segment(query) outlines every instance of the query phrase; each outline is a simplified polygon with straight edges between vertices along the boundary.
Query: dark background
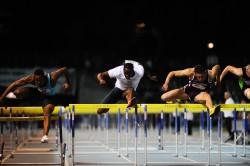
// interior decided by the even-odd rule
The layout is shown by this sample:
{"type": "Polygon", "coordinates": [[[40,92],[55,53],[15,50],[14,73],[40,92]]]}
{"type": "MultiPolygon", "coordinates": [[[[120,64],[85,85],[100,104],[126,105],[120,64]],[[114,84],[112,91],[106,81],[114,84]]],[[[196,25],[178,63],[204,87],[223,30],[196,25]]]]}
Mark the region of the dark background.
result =
{"type": "Polygon", "coordinates": [[[111,63],[109,59],[120,61],[130,56],[132,51],[128,51],[134,39],[133,33],[134,23],[139,20],[142,20],[153,29],[153,35],[156,39],[157,53],[147,54],[143,57],[152,58],[158,63],[162,65],[168,65],[172,61],[178,61],[178,64],[185,66],[188,64],[203,63],[204,59],[208,55],[208,50],[205,44],[211,41],[215,43],[216,54],[219,58],[219,62],[223,65],[228,63],[238,65],[245,65],[249,60],[250,28],[249,17],[250,12],[246,1],[229,0],[225,1],[157,1],[145,0],[129,2],[130,1],[99,1],[95,0],[87,1],[69,1],[65,2],[61,1],[37,1],[9,0],[0,2],[0,55],[3,60],[0,66],[33,66],[37,65],[44,66],[61,66],[65,65],[70,66],[81,67],[85,59],[90,59],[94,57],[106,63],[111,63]]]}
{"type": "Polygon", "coordinates": [[[106,1],[88,0],[73,2],[75,1],[41,1],[8,0],[4,1],[0,1],[0,50],[1,64],[0,69],[6,67],[54,67],[65,66],[72,67],[78,70],[87,70],[92,75],[118,65],[126,59],[134,59],[139,61],[144,64],[147,69],[159,74],[162,81],[170,70],[181,69],[195,65],[198,63],[206,64],[206,58],[211,54],[217,56],[220,64],[222,68],[229,64],[239,67],[249,63],[250,43],[250,11],[247,1],[228,0],[224,1],[158,1],[154,0],[126,1],[106,1]],[[146,26],[144,30],[136,32],[135,24],[139,22],[144,22],[146,26]],[[207,47],[207,42],[212,42],[216,45],[211,51],[207,47]]]}

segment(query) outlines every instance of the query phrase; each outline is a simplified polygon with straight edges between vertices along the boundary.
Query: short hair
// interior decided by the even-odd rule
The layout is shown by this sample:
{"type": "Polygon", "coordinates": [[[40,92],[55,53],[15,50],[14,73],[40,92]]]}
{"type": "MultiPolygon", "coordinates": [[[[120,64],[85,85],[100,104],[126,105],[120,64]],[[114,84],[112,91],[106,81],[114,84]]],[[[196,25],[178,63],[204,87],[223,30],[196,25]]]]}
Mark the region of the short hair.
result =
{"type": "Polygon", "coordinates": [[[194,72],[197,73],[201,74],[206,72],[206,68],[202,65],[199,64],[194,67],[194,72]]]}
{"type": "Polygon", "coordinates": [[[124,68],[126,68],[130,70],[133,70],[134,68],[133,64],[131,63],[124,63],[124,68]]]}
{"type": "Polygon", "coordinates": [[[229,91],[225,91],[224,94],[229,94],[227,95],[231,96],[231,92],[229,91]]]}
{"type": "Polygon", "coordinates": [[[246,69],[249,69],[250,68],[250,64],[248,64],[247,66],[246,64],[246,69]]]}
{"type": "Polygon", "coordinates": [[[46,75],[45,74],[44,70],[39,68],[40,69],[36,69],[34,72],[34,75],[42,76],[46,75]]]}

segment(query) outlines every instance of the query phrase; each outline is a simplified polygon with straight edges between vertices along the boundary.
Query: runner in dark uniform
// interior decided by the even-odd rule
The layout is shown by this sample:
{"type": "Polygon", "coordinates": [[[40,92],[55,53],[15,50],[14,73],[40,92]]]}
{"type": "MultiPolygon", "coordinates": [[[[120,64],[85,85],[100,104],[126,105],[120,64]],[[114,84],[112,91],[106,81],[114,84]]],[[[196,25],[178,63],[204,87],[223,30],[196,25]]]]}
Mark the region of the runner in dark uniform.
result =
{"type": "Polygon", "coordinates": [[[222,81],[225,76],[229,72],[239,77],[239,84],[240,88],[243,92],[246,98],[250,100],[250,64],[248,65],[243,67],[239,67],[239,68],[229,65],[226,67],[225,68],[222,72],[220,77],[220,81],[222,81]]]}
{"type": "Polygon", "coordinates": [[[189,100],[193,102],[202,103],[206,105],[209,110],[210,114],[210,116],[212,116],[218,113],[220,109],[218,105],[214,106],[209,92],[213,89],[211,88],[221,84],[219,82],[220,66],[218,65],[213,66],[211,70],[208,70],[201,65],[196,65],[195,67],[182,70],[173,71],[169,72],[164,84],[163,83],[162,89],[166,92],[160,97],[164,101],[172,101],[178,99],[185,100],[189,100]],[[175,89],[168,91],[168,87],[170,82],[173,77],[188,77],[189,79],[189,83],[183,87],[175,89]]]}
{"type": "Polygon", "coordinates": [[[214,81],[210,80],[209,79],[207,71],[206,72],[206,79],[203,81],[199,81],[194,75],[190,80],[189,78],[189,83],[183,87],[186,94],[187,93],[191,102],[195,101],[195,95],[196,97],[199,93],[204,92],[208,92],[208,94],[210,90],[212,90],[213,85],[214,87],[214,81]]]}
{"type": "Polygon", "coordinates": [[[50,122],[51,114],[53,111],[56,104],[56,102],[54,98],[55,93],[55,89],[54,88],[57,83],[57,80],[62,76],[66,77],[65,78],[65,83],[63,84],[63,88],[67,91],[70,87],[70,82],[68,76],[67,68],[65,67],[58,69],[53,71],[49,73],[45,73],[42,69],[38,69],[32,74],[15,81],[8,86],[7,88],[0,97],[0,102],[3,102],[4,97],[8,98],[27,99],[32,103],[36,105],[41,105],[43,109],[44,116],[43,127],[43,134],[44,134],[41,140],[42,143],[48,142],[48,137],[50,122]]]}

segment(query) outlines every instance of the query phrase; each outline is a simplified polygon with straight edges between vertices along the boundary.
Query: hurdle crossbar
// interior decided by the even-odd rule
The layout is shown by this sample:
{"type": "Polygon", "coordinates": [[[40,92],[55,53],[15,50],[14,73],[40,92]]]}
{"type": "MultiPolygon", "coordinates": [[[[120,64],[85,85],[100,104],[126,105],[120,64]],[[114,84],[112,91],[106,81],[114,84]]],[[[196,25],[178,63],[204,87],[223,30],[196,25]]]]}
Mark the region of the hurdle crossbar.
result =
{"type": "MultiPolygon", "coordinates": [[[[16,121],[14,122],[19,121],[37,121],[44,120],[44,117],[42,116],[36,116],[34,117],[0,117],[0,122],[3,122],[16,121]]],[[[52,115],[51,120],[58,120],[58,117],[57,116],[53,116],[52,115]]]]}
{"type": "MultiPolygon", "coordinates": [[[[190,112],[197,113],[208,110],[206,106],[202,104],[146,104],[148,109],[148,114],[160,113],[162,111],[165,113],[170,113],[175,112],[176,109],[178,109],[178,112],[184,112],[184,109],[186,109],[190,112]]],[[[106,108],[110,108],[109,113],[111,114],[115,114],[118,112],[118,108],[120,108],[120,112],[125,115],[127,106],[126,104],[70,104],[69,107],[71,109],[75,108],[75,114],[95,114],[97,113],[97,109],[106,108]]],[[[220,104],[221,108],[221,111],[226,111],[235,109],[238,111],[243,111],[245,108],[245,111],[250,111],[250,104],[220,104]]],[[[139,113],[143,113],[143,111],[142,106],[145,104],[137,104],[138,111],[139,113]]],[[[134,113],[134,108],[130,108],[128,112],[130,113],[134,113]]]]}
{"type": "MultiPolygon", "coordinates": [[[[198,113],[208,109],[207,108],[206,106],[202,104],[146,104],[148,108],[148,114],[159,113],[162,111],[165,113],[171,113],[178,109],[178,112],[184,112],[184,109],[187,109],[189,112],[198,113]]],[[[69,108],[71,109],[75,107],[76,114],[96,114],[97,110],[97,109],[106,108],[110,108],[109,113],[112,114],[116,114],[119,107],[122,114],[125,114],[127,106],[127,104],[69,104],[69,108]]],[[[0,110],[1,108],[3,114],[9,114],[11,109],[12,114],[20,114],[24,113],[27,114],[43,114],[43,110],[42,107],[0,107],[0,110]]],[[[224,111],[236,109],[238,111],[243,111],[245,108],[245,111],[250,111],[250,104],[220,104],[221,108],[221,111],[224,111]]],[[[58,113],[62,107],[62,106],[56,106],[52,114],[58,114],[58,113]]],[[[143,113],[142,106],[144,104],[137,104],[138,111],[139,113],[143,113]]],[[[135,108],[129,108],[128,114],[129,113],[134,113],[135,108]]],[[[68,109],[67,107],[65,108],[63,107],[64,109],[68,109]]]]}
{"type": "MultiPolygon", "coordinates": [[[[31,114],[36,115],[43,114],[43,110],[42,107],[38,106],[31,107],[27,106],[26,108],[26,106],[22,107],[14,107],[8,106],[10,107],[0,107],[1,110],[3,115],[10,114],[10,112],[13,114],[31,114]]],[[[53,109],[55,110],[51,113],[54,115],[57,115],[62,108],[67,109],[62,106],[57,106],[53,109]]]]}

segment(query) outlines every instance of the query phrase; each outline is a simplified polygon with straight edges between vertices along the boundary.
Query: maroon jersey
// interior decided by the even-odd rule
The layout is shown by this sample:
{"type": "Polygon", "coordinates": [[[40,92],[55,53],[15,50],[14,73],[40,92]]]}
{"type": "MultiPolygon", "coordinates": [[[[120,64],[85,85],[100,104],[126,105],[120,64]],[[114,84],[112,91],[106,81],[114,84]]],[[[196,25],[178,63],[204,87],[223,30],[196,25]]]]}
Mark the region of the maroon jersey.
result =
{"type": "Polygon", "coordinates": [[[189,83],[184,86],[184,90],[186,94],[187,93],[191,100],[194,100],[194,97],[200,93],[201,92],[205,92],[203,91],[207,92],[212,89],[212,87],[214,84],[214,82],[209,79],[208,73],[207,72],[207,76],[205,80],[201,82],[197,80],[197,79],[194,75],[193,77],[189,79],[189,83]]]}

